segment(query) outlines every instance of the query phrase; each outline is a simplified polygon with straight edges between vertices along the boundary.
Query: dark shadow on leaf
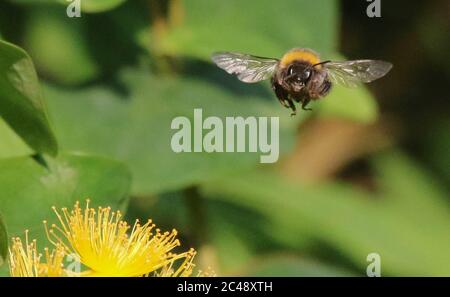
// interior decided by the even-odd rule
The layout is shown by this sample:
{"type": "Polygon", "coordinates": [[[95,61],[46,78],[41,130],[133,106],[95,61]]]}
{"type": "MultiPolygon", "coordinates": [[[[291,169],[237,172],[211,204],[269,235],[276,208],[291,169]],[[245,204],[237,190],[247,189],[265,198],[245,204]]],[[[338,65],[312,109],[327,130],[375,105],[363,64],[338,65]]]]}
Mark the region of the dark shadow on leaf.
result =
{"type": "Polygon", "coordinates": [[[256,211],[253,211],[247,208],[242,208],[232,204],[219,200],[210,200],[208,203],[208,214],[210,217],[208,221],[212,221],[226,222],[233,226],[232,230],[241,240],[253,250],[260,253],[269,252],[275,250],[281,249],[282,247],[272,240],[265,230],[265,228],[268,224],[267,218],[256,211]]]}
{"type": "MultiPolygon", "coordinates": [[[[307,253],[309,253],[316,258],[325,262],[333,265],[337,267],[341,267],[345,268],[349,271],[354,271],[356,275],[365,276],[366,270],[359,267],[346,255],[340,250],[334,246],[322,239],[316,238],[312,238],[307,253]]],[[[365,262],[363,258],[361,262],[365,262]]]]}

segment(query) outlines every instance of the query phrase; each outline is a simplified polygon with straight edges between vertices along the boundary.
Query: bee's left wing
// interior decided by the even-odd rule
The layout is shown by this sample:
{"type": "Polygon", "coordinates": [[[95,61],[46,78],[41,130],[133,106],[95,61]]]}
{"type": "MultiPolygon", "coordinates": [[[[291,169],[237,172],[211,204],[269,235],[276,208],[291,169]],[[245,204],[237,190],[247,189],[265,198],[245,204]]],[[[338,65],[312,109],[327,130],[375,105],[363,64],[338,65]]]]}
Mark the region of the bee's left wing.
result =
{"type": "Polygon", "coordinates": [[[259,57],[235,52],[220,52],[212,54],[212,61],[219,67],[223,69],[230,74],[236,74],[239,80],[248,83],[253,83],[268,79],[273,75],[276,70],[279,60],[270,58],[259,57]]]}
{"type": "Polygon", "coordinates": [[[391,63],[379,60],[353,60],[351,61],[335,62],[333,61],[324,63],[324,67],[328,70],[328,74],[331,81],[338,84],[349,87],[355,87],[359,85],[359,83],[368,83],[380,78],[387,74],[393,66],[391,63]]]}

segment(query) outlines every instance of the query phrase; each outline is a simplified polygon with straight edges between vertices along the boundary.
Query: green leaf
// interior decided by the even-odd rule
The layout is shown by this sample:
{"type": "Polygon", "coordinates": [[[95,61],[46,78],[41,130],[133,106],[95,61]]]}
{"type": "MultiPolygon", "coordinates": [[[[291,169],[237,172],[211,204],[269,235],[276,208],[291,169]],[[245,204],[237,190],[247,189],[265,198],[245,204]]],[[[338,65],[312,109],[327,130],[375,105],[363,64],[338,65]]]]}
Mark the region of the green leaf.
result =
{"type": "Polygon", "coordinates": [[[46,161],[48,168],[42,165],[43,161],[25,157],[5,159],[0,160],[0,186],[2,190],[0,196],[0,207],[10,236],[23,236],[26,229],[30,229],[30,238],[36,238],[41,249],[46,245],[45,234],[42,222],[44,220],[54,221],[55,217],[51,206],[71,208],[77,200],[84,206],[86,198],[91,199],[93,205],[110,206],[114,209],[124,209],[128,201],[128,194],[130,183],[130,175],[127,169],[120,163],[108,159],[97,157],[71,154],[61,156],[57,159],[50,159],[46,161]]]}
{"type": "MultiPolygon", "coordinates": [[[[257,55],[278,57],[291,48],[298,47],[310,47],[324,54],[331,54],[337,50],[338,23],[337,2],[324,0],[311,1],[307,0],[289,0],[283,1],[261,0],[244,1],[238,0],[221,1],[199,0],[181,1],[184,15],[179,24],[174,26],[161,40],[156,40],[159,50],[167,54],[188,55],[208,59],[212,52],[227,50],[245,52],[257,55]]],[[[177,23],[177,19],[172,21],[177,23]]]]}
{"type": "Polygon", "coordinates": [[[14,130],[19,135],[23,138],[26,143],[38,153],[47,153],[53,155],[57,154],[57,144],[56,139],[50,127],[45,108],[44,102],[34,67],[32,61],[25,51],[7,42],[0,41],[0,115],[14,130]]]}
{"type": "Polygon", "coordinates": [[[203,108],[203,118],[213,115],[225,120],[225,116],[280,116],[280,153],[286,152],[292,149],[296,126],[307,114],[303,114],[296,117],[289,117],[289,111],[281,107],[277,101],[272,98],[268,99],[254,94],[272,94],[267,90],[254,85],[251,91],[246,85],[243,90],[226,90],[204,80],[183,78],[174,79],[157,77],[143,73],[126,72],[124,82],[130,92],[129,97],[121,97],[107,89],[93,88],[77,92],[51,88],[47,88],[50,110],[54,115],[57,136],[61,138],[62,147],[67,149],[111,156],[124,161],[129,164],[133,174],[133,194],[144,195],[179,188],[254,166],[259,163],[260,153],[175,153],[171,147],[171,137],[177,131],[171,129],[171,121],[178,116],[186,116],[193,122],[194,108],[203,108]]]}
{"type": "Polygon", "coordinates": [[[4,224],[2,215],[0,213],[0,266],[2,266],[6,259],[8,251],[8,236],[5,224],[4,224]]]}
{"type": "Polygon", "coordinates": [[[266,220],[271,226],[266,230],[275,240],[286,245],[303,251],[311,246],[316,247],[308,252],[318,252],[317,242],[322,243],[322,250],[330,249],[341,254],[364,273],[367,266],[366,258],[369,253],[376,252],[381,256],[382,266],[382,275],[449,275],[450,256],[442,251],[450,250],[450,241],[447,234],[450,227],[450,217],[446,207],[438,207],[441,203],[429,205],[428,199],[444,201],[445,195],[430,184],[419,190],[426,182],[421,183],[414,194],[414,184],[418,181],[413,178],[407,183],[408,174],[396,175],[394,179],[403,183],[395,190],[396,185],[391,183],[388,188],[384,185],[376,196],[361,192],[343,184],[335,184],[305,185],[291,182],[279,175],[267,172],[249,172],[208,184],[203,191],[207,197],[229,201],[237,205],[257,211],[266,216],[266,220]],[[393,193],[408,201],[409,195],[414,195],[408,207],[394,202],[399,197],[392,197],[393,193]],[[412,189],[405,188],[408,183],[412,189]]]}
{"type": "Polygon", "coordinates": [[[29,147],[4,121],[0,116],[0,158],[4,158],[22,156],[30,156],[33,152],[29,147]]]}

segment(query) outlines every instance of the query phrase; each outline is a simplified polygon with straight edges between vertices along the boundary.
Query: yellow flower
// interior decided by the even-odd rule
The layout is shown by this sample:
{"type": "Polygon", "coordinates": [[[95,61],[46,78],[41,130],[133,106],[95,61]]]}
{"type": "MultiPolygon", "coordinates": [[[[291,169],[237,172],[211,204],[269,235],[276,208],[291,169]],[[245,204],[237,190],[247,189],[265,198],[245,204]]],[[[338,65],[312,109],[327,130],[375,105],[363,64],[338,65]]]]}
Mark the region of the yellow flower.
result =
{"type": "Polygon", "coordinates": [[[41,259],[42,255],[37,252],[36,240],[33,240],[30,244],[28,238],[28,231],[26,231],[25,240],[25,247],[20,238],[13,238],[11,247],[9,250],[9,263],[10,275],[14,277],[49,277],[66,276],[65,272],[63,268],[63,261],[65,256],[64,249],[61,245],[57,245],[56,249],[51,252],[46,248],[45,251],[45,263],[41,263],[41,259]]]}
{"type": "Polygon", "coordinates": [[[193,269],[192,260],[195,253],[193,250],[178,254],[170,252],[180,244],[176,231],[161,233],[150,220],[142,225],[137,220],[132,227],[122,220],[122,214],[118,211],[113,213],[110,207],[94,209],[89,207],[89,201],[87,201],[86,207],[82,210],[77,202],[71,211],[65,208],[60,212],[55,208],[53,208],[61,226],[53,224],[50,229],[45,224],[49,240],[55,245],[63,245],[68,253],[77,255],[81,263],[90,269],[80,275],[93,276],[141,276],[153,274],[157,275],[162,274],[166,275],[169,273],[158,273],[158,270],[165,271],[172,271],[174,276],[183,276],[193,269]],[[172,270],[175,261],[185,259],[176,271],[172,270]]]}

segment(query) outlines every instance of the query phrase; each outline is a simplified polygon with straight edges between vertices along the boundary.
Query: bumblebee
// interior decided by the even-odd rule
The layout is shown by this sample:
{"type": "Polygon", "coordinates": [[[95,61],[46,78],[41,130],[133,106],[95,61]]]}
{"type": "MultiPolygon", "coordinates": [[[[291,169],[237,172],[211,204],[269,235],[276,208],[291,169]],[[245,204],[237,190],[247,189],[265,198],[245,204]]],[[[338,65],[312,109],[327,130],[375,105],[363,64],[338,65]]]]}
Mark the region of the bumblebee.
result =
{"type": "Polygon", "coordinates": [[[355,87],[362,83],[369,83],[386,75],[392,67],[391,63],[384,61],[367,59],[344,61],[321,61],[318,54],[310,49],[296,48],[287,52],[281,59],[269,58],[234,52],[220,52],[212,54],[212,61],[218,66],[230,74],[236,75],[238,79],[246,83],[254,83],[271,78],[272,88],[281,104],[292,111],[291,115],[296,115],[296,107],[294,102],[300,103],[303,110],[312,110],[307,107],[311,100],[316,100],[326,96],[334,84],[338,84],[348,87],[355,87]]]}

